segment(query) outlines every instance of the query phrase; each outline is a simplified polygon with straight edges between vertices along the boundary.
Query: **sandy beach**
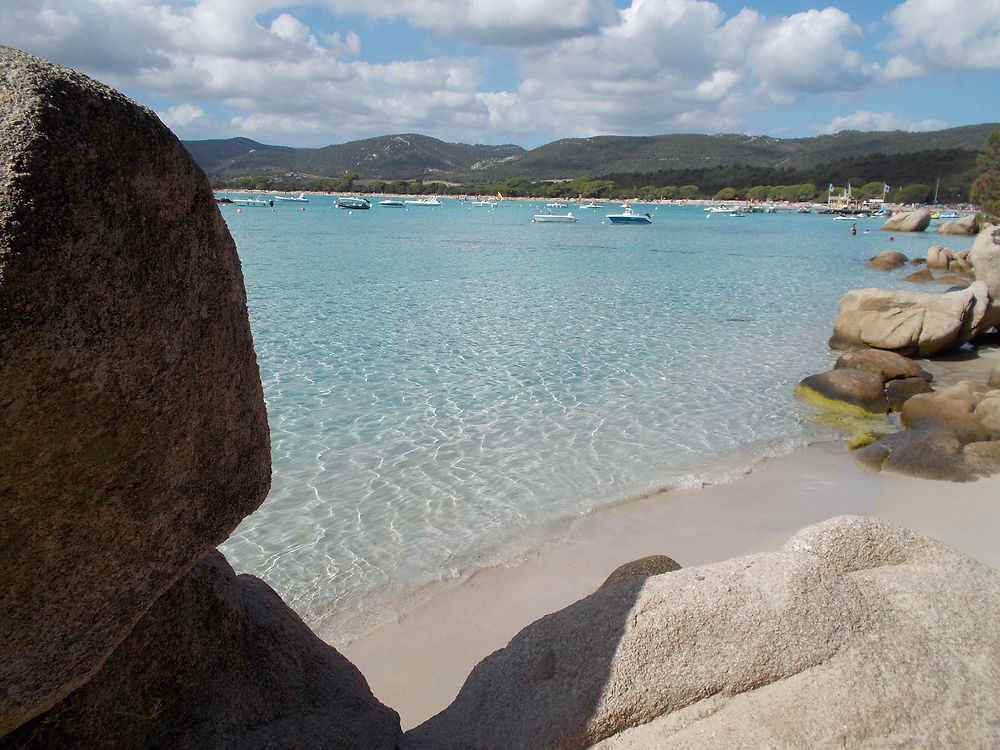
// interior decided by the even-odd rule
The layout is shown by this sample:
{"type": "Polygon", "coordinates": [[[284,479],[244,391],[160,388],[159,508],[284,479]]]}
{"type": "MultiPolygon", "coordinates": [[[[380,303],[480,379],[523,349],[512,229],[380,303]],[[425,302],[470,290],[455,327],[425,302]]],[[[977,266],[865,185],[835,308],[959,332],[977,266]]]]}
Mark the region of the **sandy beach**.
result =
{"type": "MultiPolygon", "coordinates": [[[[658,494],[575,520],[554,531],[549,543],[509,566],[476,571],[456,582],[437,586],[430,596],[395,619],[352,643],[332,643],[364,673],[376,697],[399,712],[404,730],[418,725],[450,704],[471,669],[488,654],[504,646],[523,627],[590,594],[621,564],[650,554],[667,554],[686,568],[778,548],[800,528],[842,514],[867,515],[890,520],[937,539],[999,570],[1000,546],[995,543],[1000,525],[1000,475],[964,484],[934,481],[866,470],[853,459],[842,441],[813,445],[802,451],[767,461],[760,468],[735,483],[658,494]]],[[[934,372],[939,387],[966,378],[984,382],[991,367],[1000,361],[1000,350],[994,348],[975,355],[965,354],[922,365],[934,372]]]]}

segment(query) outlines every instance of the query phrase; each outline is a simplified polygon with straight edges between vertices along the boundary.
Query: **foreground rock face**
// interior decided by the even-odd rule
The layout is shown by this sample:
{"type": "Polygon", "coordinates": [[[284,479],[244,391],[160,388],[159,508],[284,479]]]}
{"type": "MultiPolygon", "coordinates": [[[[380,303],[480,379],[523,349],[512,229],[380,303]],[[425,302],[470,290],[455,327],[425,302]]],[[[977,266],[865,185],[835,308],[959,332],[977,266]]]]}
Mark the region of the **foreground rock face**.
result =
{"type": "Polygon", "coordinates": [[[782,550],[609,587],[533,624],[476,667],[451,707],[405,735],[404,749],[541,748],[598,748],[908,746],[991,747],[1000,742],[1000,726],[993,720],[1000,708],[1000,574],[941,545],[883,521],[844,516],[801,531],[782,550]]]}
{"type": "Polygon", "coordinates": [[[86,681],[162,592],[214,547],[263,500],[270,482],[269,435],[238,257],[205,178],[176,138],[147,110],[88,78],[8,48],[0,48],[0,418],[5,430],[0,446],[0,651],[0,735],[46,709],[86,681]]]}
{"type": "Polygon", "coordinates": [[[156,602],[96,676],[49,712],[24,725],[0,741],[0,747],[20,750],[62,748],[210,748],[214,750],[297,750],[301,748],[355,748],[393,750],[400,736],[398,716],[375,700],[359,671],[335,650],[318,639],[265,583],[249,575],[236,576],[221,554],[213,551],[156,602]]]}

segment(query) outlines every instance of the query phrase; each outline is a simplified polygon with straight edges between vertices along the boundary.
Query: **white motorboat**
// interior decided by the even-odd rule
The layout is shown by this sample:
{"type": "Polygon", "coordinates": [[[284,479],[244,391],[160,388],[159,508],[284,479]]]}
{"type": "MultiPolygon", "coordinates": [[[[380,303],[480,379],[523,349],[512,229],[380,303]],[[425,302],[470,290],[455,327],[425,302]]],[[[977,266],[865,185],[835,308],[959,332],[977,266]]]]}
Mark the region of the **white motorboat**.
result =
{"type": "Polygon", "coordinates": [[[430,198],[412,199],[405,200],[405,206],[425,206],[434,207],[444,205],[437,198],[431,197],[430,198]]]}
{"type": "Polygon", "coordinates": [[[601,204],[598,204],[594,202],[590,202],[579,207],[582,209],[596,209],[605,207],[601,204]]]}
{"type": "Polygon", "coordinates": [[[568,208],[570,204],[560,201],[555,201],[546,204],[546,207],[551,209],[554,208],[568,208]]]}
{"type": "Polygon", "coordinates": [[[631,206],[625,205],[621,213],[607,215],[607,219],[614,224],[649,224],[653,222],[649,213],[639,214],[634,211],[631,206]]]}
{"type": "Polygon", "coordinates": [[[497,203],[496,201],[484,200],[476,200],[471,202],[470,206],[481,207],[489,207],[491,208],[496,207],[497,203]]]}
{"type": "Polygon", "coordinates": [[[551,213],[539,214],[533,214],[533,222],[544,223],[573,223],[577,221],[577,219],[570,211],[565,214],[555,214],[551,213]]]}
{"type": "Polygon", "coordinates": [[[308,202],[308,199],[303,192],[296,196],[291,196],[275,195],[275,199],[279,201],[304,202],[308,202]]]}
{"type": "Polygon", "coordinates": [[[399,199],[386,199],[379,201],[379,206],[390,207],[404,207],[404,201],[399,199]]]}
{"type": "Polygon", "coordinates": [[[371,208],[371,203],[366,197],[343,196],[338,199],[336,205],[341,208],[351,209],[366,210],[371,208]]]}
{"type": "Polygon", "coordinates": [[[232,199],[232,203],[239,206],[254,207],[266,207],[273,206],[273,200],[266,200],[262,197],[259,196],[255,198],[242,198],[232,199]]]}

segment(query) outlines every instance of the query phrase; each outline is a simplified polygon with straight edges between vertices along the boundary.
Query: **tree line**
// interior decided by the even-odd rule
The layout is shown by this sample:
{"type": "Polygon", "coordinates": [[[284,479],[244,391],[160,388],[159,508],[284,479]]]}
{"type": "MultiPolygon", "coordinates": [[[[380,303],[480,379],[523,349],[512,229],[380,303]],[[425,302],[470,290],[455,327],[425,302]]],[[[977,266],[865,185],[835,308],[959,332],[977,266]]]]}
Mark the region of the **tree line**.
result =
{"type": "Polygon", "coordinates": [[[898,203],[928,203],[935,199],[942,203],[957,203],[987,197],[1000,190],[1000,129],[992,133],[983,153],[956,149],[937,150],[895,155],[872,154],[804,168],[726,165],[694,169],[664,170],[648,173],[622,173],[555,181],[534,181],[517,176],[500,182],[459,184],[434,181],[361,179],[358,173],[349,172],[335,179],[317,178],[293,180],[264,176],[246,177],[216,182],[213,187],[266,192],[292,192],[304,190],[334,193],[350,192],[380,194],[451,195],[501,195],[505,197],[672,200],[697,199],[804,202],[825,200],[831,184],[840,192],[849,184],[855,199],[882,198],[886,184],[890,187],[886,199],[898,203]]]}

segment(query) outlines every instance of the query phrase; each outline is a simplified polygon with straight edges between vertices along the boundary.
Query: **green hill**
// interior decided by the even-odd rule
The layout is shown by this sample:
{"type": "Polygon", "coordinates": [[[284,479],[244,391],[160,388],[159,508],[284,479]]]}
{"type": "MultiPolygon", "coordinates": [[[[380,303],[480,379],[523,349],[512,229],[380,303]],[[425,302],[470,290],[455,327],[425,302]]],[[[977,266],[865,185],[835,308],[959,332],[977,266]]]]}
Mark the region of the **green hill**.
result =
{"type": "Polygon", "coordinates": [[[849,131],[809,138],[787,139],[735,134],[706,135],[614,136],[559,140],[529,151],[515,145],[456,144],[417,134],[389,135],[319,148],[295,148],[265,145],[245,138],[184,142],[188,149],[213,181],[220,182],[242,177],[264,176],[301,183],[313,178],[338,179],[346,173],[356,173],[361,180],[415,180],[481,184],[499,182],[518,176],[537,181],[601,175],[696,170],[735,165],[797,171],[840,160],[936,151],[981,151],[990,132],[1000,126],[994,123],[927,132],[869,132],[849,131]]]}

